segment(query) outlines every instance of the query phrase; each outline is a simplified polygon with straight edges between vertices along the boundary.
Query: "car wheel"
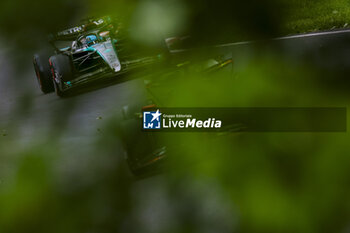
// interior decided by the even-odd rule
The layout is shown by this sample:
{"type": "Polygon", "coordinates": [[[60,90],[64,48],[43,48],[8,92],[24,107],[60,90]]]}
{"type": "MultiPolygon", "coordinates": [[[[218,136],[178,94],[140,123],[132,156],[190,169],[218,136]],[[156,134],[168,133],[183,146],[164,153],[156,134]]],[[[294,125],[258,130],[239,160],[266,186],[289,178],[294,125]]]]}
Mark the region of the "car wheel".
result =
{"type": "Polygon", "coordinates": [[[58,96],[63,97],[64,95],[64,82],[72,79],[73,76],[71,62],[69,57],[65,55],[61,54],[57,54],[59,55],[52,56],[49,61],[53,78],[53,81],[56,93],[58,96]]]}
{"type": "Polygon", "coordinates": [[[35,71],[40,88],[42,92],[46,94],[54,91],[54,85],[52,79],[52,75],[50,70],[49,59],[49,55],[48,57],[45,53],[41,53],[39,54],[35,54],[33,57],[33,63],[35,71]]]}

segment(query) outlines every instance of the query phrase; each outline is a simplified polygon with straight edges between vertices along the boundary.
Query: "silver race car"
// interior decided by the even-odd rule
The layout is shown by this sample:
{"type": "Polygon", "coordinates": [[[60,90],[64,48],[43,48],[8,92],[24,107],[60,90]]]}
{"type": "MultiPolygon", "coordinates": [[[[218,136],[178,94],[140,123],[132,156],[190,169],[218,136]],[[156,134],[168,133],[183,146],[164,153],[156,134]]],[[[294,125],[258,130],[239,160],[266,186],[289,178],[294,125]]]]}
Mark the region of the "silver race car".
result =
{"type": "Polygon", "coordinates": [[[59,32],[49,37],[49,41],[55,51],[55,55],[51,56],[48,52],[35,54],[33,61],[36,74],[42,92],[47,93],[56,91],[57,95],[61,97],[65,95],[69,89],[94,80],[109,77],[113,77],[138,67],[153,63],[160,58],[159,54],[152,56],[141,56],[137,57],[123,56],[120,58],[119,52],[123,51],[124,39],[118,34],[119,30],[118,26],[108,17],[97,19],[89,19],[82,25],[59,32]]]}

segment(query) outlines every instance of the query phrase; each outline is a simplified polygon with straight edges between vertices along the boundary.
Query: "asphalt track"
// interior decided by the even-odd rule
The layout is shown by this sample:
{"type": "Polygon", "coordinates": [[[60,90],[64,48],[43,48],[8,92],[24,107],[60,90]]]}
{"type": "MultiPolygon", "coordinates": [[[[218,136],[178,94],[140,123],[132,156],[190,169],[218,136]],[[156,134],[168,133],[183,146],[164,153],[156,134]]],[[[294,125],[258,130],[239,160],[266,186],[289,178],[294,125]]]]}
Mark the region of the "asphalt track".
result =
{"type": "MultiPolygon", "coordinates": [[[[0,48],[0,126],[1,140],[12,141],[24,147],[30,144],[34,144],[44,139],[54,125],[61,135],[59,142],[61,150],[77,156],[84,156],[89,153],[89,145],[94,142],[96,136],[103,133],[105,125],[112,117],[119,116],[121,108],[136,100],[144,98],[145,93],[143,79],[139,77],[117,78],[114,83],[95,88],[68,98],[59,98],[54,93],[45,95],[41,93],[38,87],[32,65],[32,54],[18,54],[14,48],[0,48]],[[21,61],[27,61],[20,65],[16,65],[16,56],[21,56],[21,61]]],[[[291,36],[264,41],[231,43],[216,46],[210,49],[217,53],[224,54],[228,57],[233,57],[237,69],[244,66],[246,62],[254,57],[255,49],[258,44],[263,44],[266,51],[277,51],[289,59],[299,60],[303,59],[314,62],[323,67],[328,66],[332,69],[348,72],[350,65],[350,30],[333,31],[291,36]]],[[[123,149],[116,145],[116,154],[123,154],[123,149]]]]}
{"type": "MultiPolygon", "coordinates": [[[[37,144],[41,146],[49,136],[57,144],[53,149],[60,151],[62,156],[56,163],[55,169],[65,174],[69,179],[73,179],[74,186],[94,179],[90,173],[87,161],[102,164],[104,168],[114,163],[126,164],[123,160],[124,151],[119,142],[115,140],[115,148],[110,158],[100,158],[93,149],[98,142],[99,136],[105,133],[109,121],[115,118],[121,119],[120,109],[131,102],[143,99],[146,94],[142,77],[138,76],[116,78],[114,83],[103,83],[94,89],[68,98],[59,98],[54,93],[46,95],[42,94],[38,87],[32,65],[32,54],[21,54],[14,48],[9,47],[0,49],[0,160],[15,147],[19,150],[24,150],[37,144]]],[[[333,82],[346,89],[350,84],[346,82],[350,68],[350,30],[342,30],[284,37],[266,41],[243,42],[220,45],[210,49],[213,53],[224,54],[228,57],[233,57],[235,70],[244,69],[248,61],[263,53],[276,52],[289,61],[311,62],[332,72],[337,71],[339,74],[331,77],[345,76],[333,82]]],[[[150,179],[144,179],[140,182],[134,182],[130,195],[132,196],[136,206],[135,217],[139,219],[140,229],[153,229],[153,232],[158,232],[166,226],[171,226],[173,202],[167,198],[167,191],[161,176],[155,176],[150,179]]],[[[204,181],[200,184],[182,181],[184,190],[188,190],[185,195],[201,193],[200,197],[196,196],[193,200],[198,201],[199,211],[204,208],[218,216],[215,221],[201,222],[203,229],[211,229],[226,219],[232,220],[236,217],[227,212],[227,202],[217,197],[220,190],[215,182],[204,181]],[[207,203],[203,208],[203,203],[207,203]]],[[[0,164],[0,183],[6,183],[6,179],[11,180],[14,173],[10,164],[0,164]]],[[[234,232],[230,230],[220,232],[234,232]]],[[[230,70],[226,75],[231,75],[230,70]]]]}

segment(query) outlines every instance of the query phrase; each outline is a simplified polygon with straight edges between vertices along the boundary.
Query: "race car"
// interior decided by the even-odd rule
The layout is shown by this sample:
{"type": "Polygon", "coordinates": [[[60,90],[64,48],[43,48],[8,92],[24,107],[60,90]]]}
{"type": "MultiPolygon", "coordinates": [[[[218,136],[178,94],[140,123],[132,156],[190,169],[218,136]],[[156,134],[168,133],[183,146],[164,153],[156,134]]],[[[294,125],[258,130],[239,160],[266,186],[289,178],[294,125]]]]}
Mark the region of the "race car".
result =
{"type": "MultiPolygon", "coordinates": [[[[233,69],[233,61],[229,54],[228,56],[218,56],[214,58],[204,59],[200,62],[196,62],[189,60],[174,65],[174,67],[161,74],[150,76],[144,79],[144,87],[146,95],[139,99],[135,98],[127,105],[121,109],[121,113],[122,119],[119,123],[119,130],[118,132],[119,138],[125,150],[125,159],[132,174],[138,177],[146,176],[161,172],[165,163],[168,158],[175,158],[177,152],[184,146],[177,143],[172,136],[173,134],[149,131],[141,131],[141,124],[144,111],[155,111],[164,106],[171,106],[173,98],[182,90],[175,84],[181,82],[179,77],[191,77],[191,75],[196,74],[200,76],[203,83],[211,83],[218,73],[227,70],[233,69]]],[[[137,91],[141,93],[145,92],[141,90],[137,91]]]]}
{"type": "Polygon", "coordinates": [[[112,77],[126,72],[137,67],[153,63],[160,58],[159,54],[152,56],[135,57],[129,58],[124,57],[122,62],[118,53],[122,50],[123,39],[117,36],[118,30],[118,25],[108,17],[104,17],[99,19],[89,19],[83,24],[57,33],[49,36],[49,41],[55,52],[54,56],[47,52],[35,54],[33,59],[34,67],[39,85],[43,93],[49,93],[55,91],[57,95],[61,97],[65,95],[67,91],[79,85],[90,81],[107,77],[112,77]],[[65,47],[61,46],[66,43],[65,47]]]}

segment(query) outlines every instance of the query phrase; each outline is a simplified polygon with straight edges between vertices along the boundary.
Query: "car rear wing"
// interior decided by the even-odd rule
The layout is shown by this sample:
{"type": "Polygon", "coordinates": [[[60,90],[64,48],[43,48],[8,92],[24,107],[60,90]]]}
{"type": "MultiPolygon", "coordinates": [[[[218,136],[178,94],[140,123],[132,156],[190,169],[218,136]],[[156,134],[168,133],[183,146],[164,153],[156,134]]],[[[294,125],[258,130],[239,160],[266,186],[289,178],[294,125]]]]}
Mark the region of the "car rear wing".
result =
{"type": "Polygon", "coordinates": [[[50,34],[48,35],[48,39],[49,43],[53,46],[56,51],[58,52],[61,50],[56,46],[56,42],[63,41],[73,41],[77,39],[77,37],[83,33],[91,30],[102,29],[112,24],[112,19],[108,16],[104,16],[106,17],[96,18],[92,18],[84,19],[82,24],[77,26],[60,31],[56,33],[50,34]]]}
{"type": "Polygon", "coordinates": [[[76,39],[81,33],[94,29],[102,28],[111,24],[112,22],[111,18],[108,16],[104,17],[98,18],[90,18],[83,20],[84,23],[80,25],[60,31],[56,33],[52,34],[49,35],[49,42],[62,41],[72,41],[76,39]]]}

